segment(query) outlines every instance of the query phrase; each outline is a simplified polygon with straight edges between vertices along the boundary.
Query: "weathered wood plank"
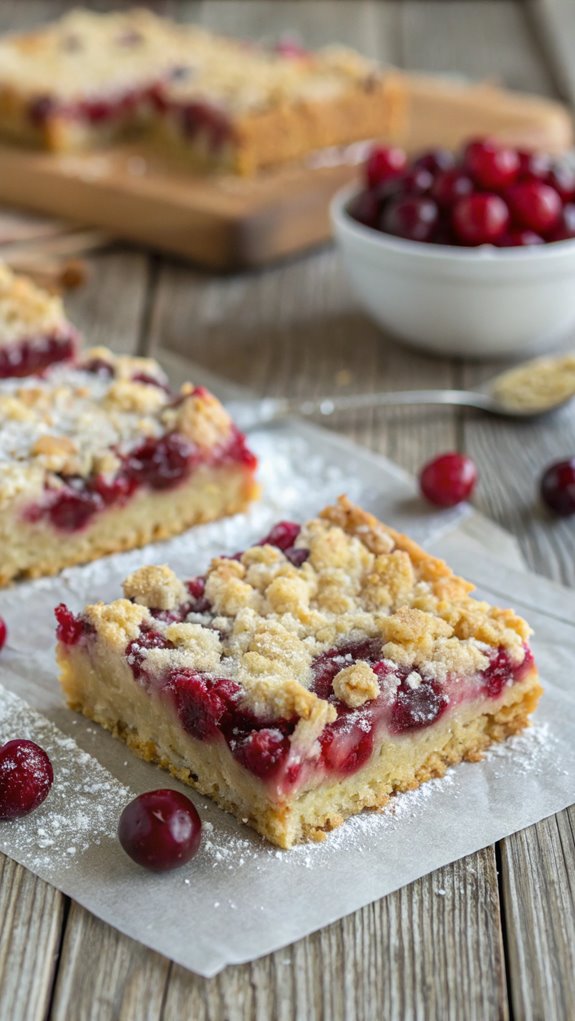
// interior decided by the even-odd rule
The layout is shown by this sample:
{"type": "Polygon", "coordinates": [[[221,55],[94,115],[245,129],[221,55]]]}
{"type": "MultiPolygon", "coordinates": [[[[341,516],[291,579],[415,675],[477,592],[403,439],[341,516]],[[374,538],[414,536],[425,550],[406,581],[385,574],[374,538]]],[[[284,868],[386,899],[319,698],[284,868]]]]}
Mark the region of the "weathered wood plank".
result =
{"type": "Polygon", "coordinates": [[[0,855],[0,1016],[10,1021],[34,1021],[45,1017],[48,1009],[57,961],[65,900],[62,894],[4,855],[0,855]]]}
{"type": "Polygon", "coordinates": [[[54,991],[51,1021],[149,1021],[156,1021],[160,1016],[170,965],[169,961],[138,943],[127,938],[72,902],[63,941],[60,966],[54,991]]]}
{"type": "Polygon", "coordinates": [[[506,921],[506,937],[511,983],[513,1016],[526,1021],[572,1018],[575,1014],[575,809],[571,808],[534,826],[513,835],[501,844],[501,862],[506,921]]]}
{"type": "Polygon", "coordinates": [[[89,271],[88,280],[84,286],[67,297],[66,304],[71,318],[84,335],[86,346],[104,345],[112,347],[116,352],[133,353],[138,351],[145,326],[150,295],[149,289],[152,285],[149,266],[149,256],[143,253],[121,249],[115,249],[91,257],[88,261],[89,271]]]}

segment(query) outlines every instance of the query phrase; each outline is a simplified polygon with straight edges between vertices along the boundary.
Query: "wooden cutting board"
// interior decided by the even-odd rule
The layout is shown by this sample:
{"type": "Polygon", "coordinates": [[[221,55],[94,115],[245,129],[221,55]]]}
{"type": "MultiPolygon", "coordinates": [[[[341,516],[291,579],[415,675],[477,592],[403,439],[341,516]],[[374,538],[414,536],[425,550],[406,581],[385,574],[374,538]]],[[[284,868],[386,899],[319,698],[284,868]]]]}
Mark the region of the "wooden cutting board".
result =
{"type": "MultiPolygon", "coordinates": [[[[125,239],[188,258],[200,265],[219,270],[259,266],[326,241],[330,235],[328,204],[335,191],[355,177],[366,146],[356,145],[343,152],[322,154],[313,165],[293,167],[247,179],[234,177],[202,178],[122,146],[93,154],[54,155],[5,146],[0,147],[0,201],[88,224],[125,239]]],[[[471,136],[487,134],[505,138],[517,144],[559,152],[569,148],[573,141],[571,116],[560,103],[506,91],[492,84],[469,85],[423,76],[404,76],[410,103],[405,136],[397,140],[411,151],[437,144],[455,148],[471,136]]]]}

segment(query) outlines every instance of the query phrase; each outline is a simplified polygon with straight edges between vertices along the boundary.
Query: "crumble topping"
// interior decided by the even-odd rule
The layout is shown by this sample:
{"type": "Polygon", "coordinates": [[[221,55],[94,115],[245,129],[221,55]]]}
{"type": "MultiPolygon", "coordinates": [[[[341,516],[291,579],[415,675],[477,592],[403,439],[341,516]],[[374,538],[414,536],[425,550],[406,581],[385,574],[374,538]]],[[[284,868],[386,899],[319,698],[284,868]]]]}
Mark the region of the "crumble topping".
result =
{"type": "Polygon", "coordinates": [[[60,297],[50,294],[36,285],[28,277],[15,274],[4,264],[0,262],[0,347],[22,340],[35,338],[42,335],[65,330],[68,326],[60,297]]]}
{"type": "MultiPolygon", "coordinates": [[[[332,684],[333,694],[351,708],[358,708],[384,691],[395,692],[403,669],[409,688],[416,688],[424,677],[439,681],[478,674],[489,665],[489,656],[504,646],[513,663],[521,664],[525,656],[524,643],[531,630],[512,610],[500,609],[470,597],[471,585],[454,575],[444,562],[430,556],[410,540],[372,518],[344,498],[301,528],[292,551],[303,555],[298,567],[282,549],[268,544],[252,547],[236,558],[215,557],[207,573],[202,599],[197,607],[168,567],[142,568],[127,579],[125,595],[148,607],[174,610],[179,602],[184,619],[167,624],[159,617],[154,619],[154,629],[162,632],[175,648],[143,650],[151,668],[163,671],[184,665],[239,682],[243,700],[255,714],[268,718],[299,718],[314,724],[302,733],[311,733],[321,720],[331,716],[332,704],[314,692],[314,662],[324,654],[343,649],[332,684]],[[371,640],[381,643],[381,660],[388,672],[381,679],[359,653],[356,662],[344,649],[371,640]]],[[[125,619],[125,600],[118,600],[121,618],[125,619]]],[[[113,602],[106,612],[113,617],[113,602]]]]}
{"type": "Polygon", "coordinates": [[[289,103],[330,99],[351,86],[370,88],[381,73],[376,64],[345,47],[331,46],[295,57],[215,34],[194,25],[182,25],[154,15],[151,11],[137,10],[100,14],[86,10],[72,11],[57,22],[31,32],[6,37],[0,45],[1,82],[27,97],[52,96],[61,102],[80,102],[86,98],[123,94],[156,83],[165,83],[164,96],[177,106],[203,101],[230,113],[243,114],[289,103]]]}
{"type": "Polygon", "coordinates": [[[181,421],[194,422],[194,430],[187,432],[190,439],[199,438],[205,450],[209,438],[212,447],[225,444],[232,436],[232,425],[228,415],[208,392],[201,388],[183,387],[179,395],[169,392],[165,375],[155,360],[114,355],[105,348],[92,348],[76,366],[55,365],[41,377],[3,380],[0,384],[0,416],[4,424],[0,434],[0,505],[12,499],[15,494],[37,486],[40,478],[51,490],[61,485],[61,475],[88,478],[94,475],[113,476],[120,466],[121,458],[149,437],[160,437],[176,429],[181,421]]]}
{"type": "Polygon", "coordinates": [[[352,708],[356,708],[377,697],[380,690],[377,676],[367,662],[359,660],[354,664],[340,670],[333,680],[333,689],[336,696],[352,708]]]}
{"type": "Polygon", "coordinates": [[[185,601],[187,594],[185,586],[167,565],[149,566],[138,569],[127,577],[123,584],[125,598],[151,609],[170,610],[176,608],[185,601]]]}

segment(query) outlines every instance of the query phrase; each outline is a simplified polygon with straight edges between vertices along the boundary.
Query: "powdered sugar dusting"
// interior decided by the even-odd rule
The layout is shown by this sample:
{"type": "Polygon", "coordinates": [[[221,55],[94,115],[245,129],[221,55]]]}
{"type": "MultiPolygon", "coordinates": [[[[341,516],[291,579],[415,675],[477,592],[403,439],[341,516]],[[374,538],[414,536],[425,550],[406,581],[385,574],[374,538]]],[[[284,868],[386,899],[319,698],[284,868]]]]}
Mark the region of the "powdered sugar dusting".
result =
{"type": "Polygon", "coordinates": [[[45,802],[27,817],[0,824],[0,848],[23,862],[33,870],[57,864],[59,868],[68,868],[91,846],[115,835],[119,813],[133,794],[70,738],[12,693],[0,686],[0,744],[13,738],[31,739],[46,751],[54,768],[54,784],[45,802]]]}

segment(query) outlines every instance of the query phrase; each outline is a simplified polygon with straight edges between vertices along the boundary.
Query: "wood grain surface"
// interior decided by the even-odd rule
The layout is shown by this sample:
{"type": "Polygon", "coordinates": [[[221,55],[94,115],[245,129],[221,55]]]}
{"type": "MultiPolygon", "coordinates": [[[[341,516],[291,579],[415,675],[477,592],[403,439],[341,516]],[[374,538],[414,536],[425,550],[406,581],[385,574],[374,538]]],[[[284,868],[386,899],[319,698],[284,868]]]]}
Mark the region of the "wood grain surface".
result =
{"type": "MultiPolygon", "coordinates": [[[[571,1021],[575,1016],[575,812],[574,808],[442,869],[290,947],[248,965],[230,968],[212,980],[199,979],[111,929],[9,860],[0,857],[0,1019],[8,1021],[248,1021],[396,1021],[571,1021]]],[[[263,393],[310,394],[334,388],[346,392],[405,387],[470,384],[493,373],[494,365],[431,359],[393,344],[366,319],[354,301],[333,248],[261,272],[212,277],[169,260],[119,248],[92,258],[90,282],[70,298],[70,312],[93,340],[119,349],[175,353],[263,393]]],[[[234,0],[156,4],[156,8],[226,31],[263,36],[296,29],[311,46],[336,38],[409,69],[498,77],[511,86],[554,97],[563,86],[555,48],[540,31],[541,4],[505,0],[295,0],[281,3],[234,0]]],[[[550,425],[513,425],[453,411],[403,409],[337,419],[332,427],[392,457],[413,472],[438,449],[467,449],[478,463],[481,479],[475,504],[516,535],[530,566],[571,586],[575,580],[575,529],[572,521],[552,522],[537,508],[536,483],[541,467],[552,458],[575,451],[575,419],[569,412],[550,425]]],[[[0,28],[42,20],[66,6],[53,0],[6,0],[0,7],[0,28]]],[[[563,25],[575,47],[575,24],[566,15],[563,25]]]]}

